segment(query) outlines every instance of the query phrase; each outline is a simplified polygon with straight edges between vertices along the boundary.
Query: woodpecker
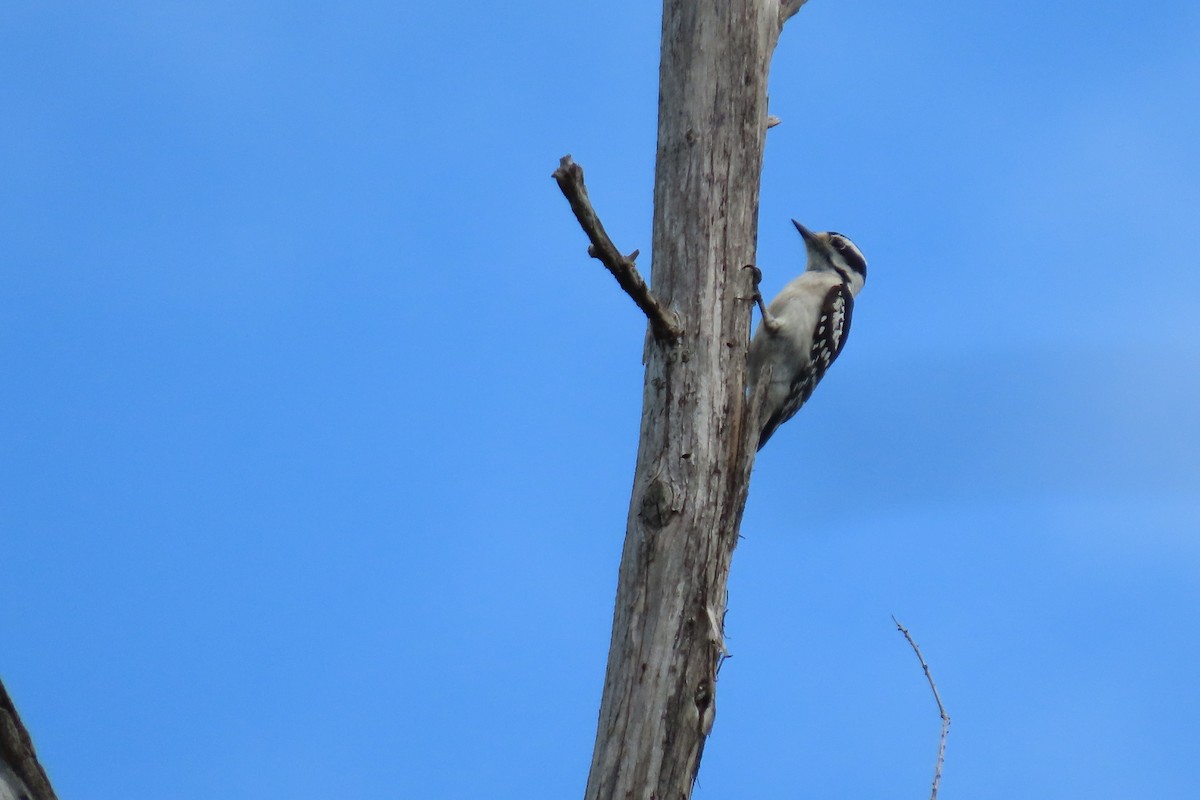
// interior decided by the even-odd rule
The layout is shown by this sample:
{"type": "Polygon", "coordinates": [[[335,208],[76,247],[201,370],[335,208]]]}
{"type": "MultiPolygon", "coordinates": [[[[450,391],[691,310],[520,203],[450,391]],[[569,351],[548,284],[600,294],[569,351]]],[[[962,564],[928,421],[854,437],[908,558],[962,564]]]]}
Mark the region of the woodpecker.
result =
{"type": "Polygon", "coordinates": [[[759,429],[758,450],[762,448],[778,427],[797,413],[843,348],[849,333],[855,297],[863,287],[866,277],[866,262],[860,250],[844,235],[834,232],[814,233],[792,219],[808,250],[806,271],[790,282],[766,307],[757,288],[754,296],[761,312],[762,320],[751,342],[748,359],[750,398],[763,391],[759,429]]]}

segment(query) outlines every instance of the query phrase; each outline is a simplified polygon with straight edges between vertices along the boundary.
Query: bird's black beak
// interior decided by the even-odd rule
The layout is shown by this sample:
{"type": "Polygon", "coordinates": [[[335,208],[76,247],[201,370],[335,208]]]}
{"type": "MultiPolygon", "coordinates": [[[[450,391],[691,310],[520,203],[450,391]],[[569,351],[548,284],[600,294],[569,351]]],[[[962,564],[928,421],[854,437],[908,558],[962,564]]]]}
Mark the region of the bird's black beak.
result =
{"type": "Polygon", "coordinates": [[[792,221],[794,225],[804,239],[806,243],[815,243],[816,239],[815,234],[800,223],[794,219],[792,221]]]}

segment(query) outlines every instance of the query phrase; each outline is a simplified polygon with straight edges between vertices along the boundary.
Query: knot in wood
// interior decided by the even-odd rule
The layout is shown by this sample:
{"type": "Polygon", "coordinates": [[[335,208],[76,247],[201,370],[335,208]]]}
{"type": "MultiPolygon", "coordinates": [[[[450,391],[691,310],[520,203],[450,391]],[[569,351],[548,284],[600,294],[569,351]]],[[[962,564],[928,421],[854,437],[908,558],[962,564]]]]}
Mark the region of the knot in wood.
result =
{"type": "Polygon", "coordinates": [[[694,695],[694,700],[699,720],[699,731],[702,736],[708,736],[711,732],[715,719],[715,705],[711,683],[706,678],[697,685],[694,695]]]}
{"type": "Polygon", "coordinates": [[[647,487],[642,497],[638,514],[639,518],[647,528],[657,531],[662,529],[674,513],[673,504],[674,494],[669,484],[659,478],[655,478],[647,487]]]}

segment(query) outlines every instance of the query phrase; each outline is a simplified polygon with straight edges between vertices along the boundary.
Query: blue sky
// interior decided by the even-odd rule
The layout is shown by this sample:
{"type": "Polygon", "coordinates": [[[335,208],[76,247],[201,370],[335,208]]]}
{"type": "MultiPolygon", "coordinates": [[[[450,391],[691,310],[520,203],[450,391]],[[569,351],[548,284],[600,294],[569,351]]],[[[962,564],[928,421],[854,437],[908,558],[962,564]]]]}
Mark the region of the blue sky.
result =
{"type": "MultiPolygon", "coordinates": [[[[581,793],[590,757],[640,413],[643,318],[595,261],[549,174],[568,151],[586,168],[591,196],[619,247],[649,253],[658,35],[656,4],[515,2],[496,7],[356,2],[337,4],[246,2],[6,3],[0,13],[0,371],[0,525],[5,573],[0,669],[62,797],[567,797],[581,793]]],[[[772,70],[771,108],[784,122],[768,134],[758,255],[768,295],[799,270],[802,247],[788,219],[852,235],[872,264],[848,347],[807,408],[773,438],[758,460],[730,587],[729,648],[696,797],[926,796],[939,724],[917,663],[888,618],[896,613],[923,647],[953,718],[942,797],[1174,797],[1196,795],[1200,584],[1200,280],[1194,244],[1200,206],[1200,8],[1185,2],[937,3],[812,0],[785,30],[772,70]]]]}

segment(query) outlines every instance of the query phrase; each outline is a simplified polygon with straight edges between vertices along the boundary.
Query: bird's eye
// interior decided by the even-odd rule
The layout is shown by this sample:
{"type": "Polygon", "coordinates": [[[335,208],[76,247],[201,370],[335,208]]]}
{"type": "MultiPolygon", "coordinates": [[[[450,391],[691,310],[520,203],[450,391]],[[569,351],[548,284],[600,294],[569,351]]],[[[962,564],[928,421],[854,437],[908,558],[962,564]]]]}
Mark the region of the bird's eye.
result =
{"type": "Polygon", "coordinates": [[[844,239],[838,237],[834,237],[831,242],[833,247],[839,251],[845,251],[847,248],[847,244],[844,239]]]}

